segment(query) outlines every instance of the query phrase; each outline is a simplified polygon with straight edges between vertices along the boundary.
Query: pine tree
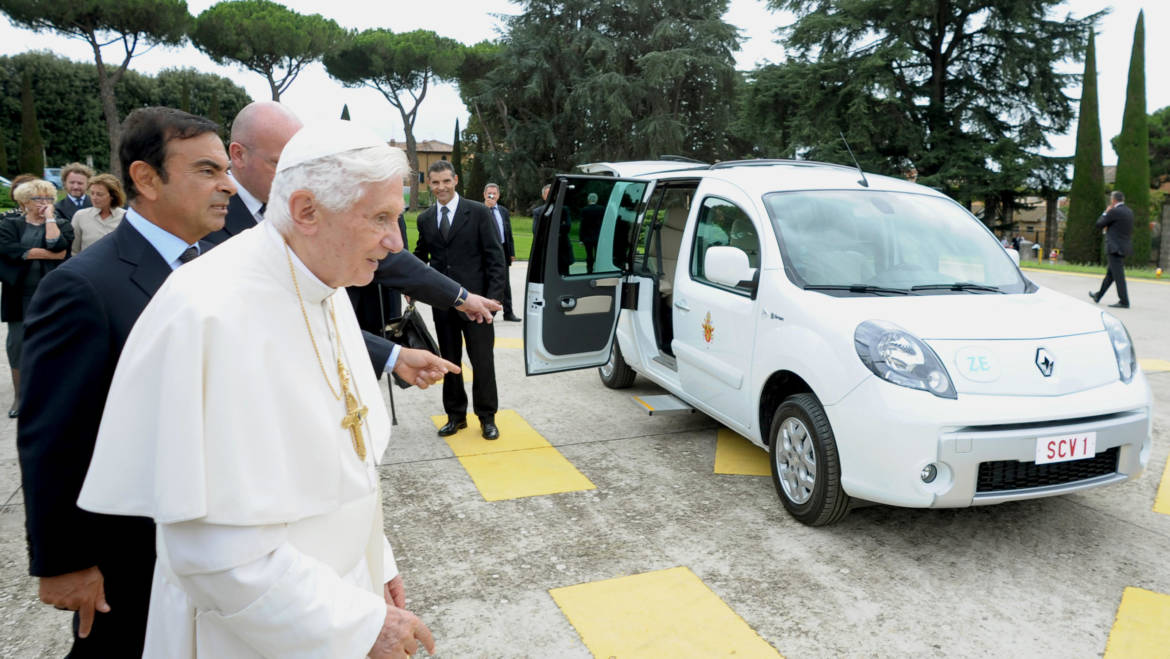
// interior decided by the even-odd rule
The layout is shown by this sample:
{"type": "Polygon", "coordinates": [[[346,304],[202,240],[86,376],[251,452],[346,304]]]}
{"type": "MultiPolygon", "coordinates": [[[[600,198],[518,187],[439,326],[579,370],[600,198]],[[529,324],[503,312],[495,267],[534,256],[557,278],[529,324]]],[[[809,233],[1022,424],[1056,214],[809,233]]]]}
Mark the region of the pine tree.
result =
{"type": "Polygon", "coordinates": [[[1130,265],[1145,266],[1150,259],[1151,237],[1149,222],[1150,184],[1148,119],[1146,105],[1144,50],[1144,12],[1139,11],[1134,34],[1122,127],[1116,146],[1118,157],[1116,188],[1125,194],[1126,204],[1134,212],[1133,245],[1133,254],[1127,261],[1130,265]]]}
{"type": "Polygon", "coordinates": [[[455,123],[455,129],[453,141],[452,162],[454,173],[459,181],[456,186],[456,190],[460,196],[464,196],[464,188],[462,165],[463,160],[461,139],[459,127],[459,120],[457,119],[455,123]]]}
{"type": "Polygon", "coordinates": [[[1076,152],[1074,158],[1074,172],[1069,198],[1069,211],[1064,237],[1064,258],[1071,262],[1094,263],[1100,260],[1101,233],[1095,228],[1095,223],[1106,203],[1104,177],[1101,154],[1102,148],[1098,103],[1094,34],[1090,31],[1082,84],[1082,92],[1077,133],[1076,152]]]}
{"type": "Polygon", "coordinates": [[[30,173],[39,176],[43,175],[44,165],[44,147],[37,120],[35,104],[33,98],[31,72],[27,70],[24,73],[21,94],[22,122],[22,130],[20,148],[20,171],[30,173]]]}
{"type": "Polygon", "coordinates": [[[350,120],[350,116],[347,104],[343,104],[343,109],[341,114],[340,119],[348,121],[350,120]]]}

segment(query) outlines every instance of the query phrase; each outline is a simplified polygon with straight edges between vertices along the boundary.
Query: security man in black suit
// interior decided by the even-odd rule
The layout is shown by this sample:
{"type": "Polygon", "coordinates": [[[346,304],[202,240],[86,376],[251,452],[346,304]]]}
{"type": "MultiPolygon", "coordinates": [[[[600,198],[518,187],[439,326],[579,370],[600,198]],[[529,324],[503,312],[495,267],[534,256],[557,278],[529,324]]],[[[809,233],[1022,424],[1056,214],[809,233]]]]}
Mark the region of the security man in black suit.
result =
{"type": "Polygon", "coordinates": [[[1132,254],[1132,236],[1134,220],[1134,213],[1124,202],[1124,193],[1118,190],[1111,192],[1111,204],[1096,222],[1096,227],[1104,229],[1106,237],[1106,250],[1108,262],[1107,272],[1098,292],[1088,292],[1093,301],[1098,303],[1110,286],[1115,280],[1119,301],[1108,306],[1116,308],[1130,308],[1124,269],[1124,259],[1132,254]]]}
{"type": "MultiPolygon", "coordinates": [[[[458,195],[455,189],[458,180],[450,162],[441,160],[428,167],[428,185],[437,203],[420,214],[417,220],[418,238],[414,254],[438,271],[461,283],[466,290],[496,299],[503,295],[506,278],[505,258],[498,232],[485,206],[458,195]]],[[[495,440],[500,435],[495,422],[498,400],[494,369],[494,331],[491,325],[474,323],[454,309],[433,309],[434,321],[441,356],[454,364],[461,364],[464,341],[474,373],[472,392],[474,413],[480,418],[482,437],[495,440]]],[[[439,436],[450,436],[466,426],[467,398],[461,374],[448,373],[444,378],[443,401],[448,420],[439,430],[439,436]]]]}
{"type": "MultiPolygon", "coordinates": [[[[515,259],[515,247],[509,210],[499,203],[500,191],[498,184],[489,182],[483,190],[484,203],[488,210],[498,231],[504,251],[506,267],[510,267],[515,259]]],[[[503,297],[501,301],[503,308],[503,317],[505,321],[520,322],[521,319],[514,314],[512,302],[511,286],[506,273],[503,297]]]]}
{"type": "Polygon", "coordinates": [[[89,179],[95,174],[92,169],[80,163],[75,162],[67,165],[61,170],[61,181],[66,193],[65,197],[57,201],[54,207],[59,218],[71,220],[76,211],[85,208],[92,206],[92,201],[86,193],[89,179]]]}
{"type": "Polygon", "coordinates": [[[173,109],[156,107],[134,110],[124,122],[119,154],[124,167],[122,178],[130,206],[125,219],[110,236],[66,262],[44,278],[32,300],[25,323],[23,398],[17,439],[22,476],[31,574],[40,578],[40,599],[59,608],[74,610],[74,643],[69,657],[139,657],[142,653],[155,557],[154,524],[147,518],[100,515],[81,510],[76,503],[92,454],[108,389],[124,342],[142,310],[173,269],[210,247],[199,238],[222,226],[229,198],[236,189],[227,174],[228,160],[214,122],[173,109]]]}
{"type": "MultiPolygon", "coordinates": [[[[217,245],[262,221],[277,163],[285,145],[304,124],[286,106],[274,101],[258,101],[245,106],[233,120],[230,143],[228,147],[232,175],[237,185],[237,194],[231,198],[223,228],[207,236],[207,241],[217,245]]],[[[390,254],[381,262],[371,285],[403,292],[438,308],[455,306],[479,322],[491,322],[493,312],[501,308],[497,302],[475,295],[468,295],[459,284],[435,271],[405,250],[390,254]]],[[[380,378],[392,354],[393,344],[369,329],[369,323],[363,323],[365,343],[375,372],[380,378]]],[[[364,309],[355,309],[362,319],[364,309]]]]}

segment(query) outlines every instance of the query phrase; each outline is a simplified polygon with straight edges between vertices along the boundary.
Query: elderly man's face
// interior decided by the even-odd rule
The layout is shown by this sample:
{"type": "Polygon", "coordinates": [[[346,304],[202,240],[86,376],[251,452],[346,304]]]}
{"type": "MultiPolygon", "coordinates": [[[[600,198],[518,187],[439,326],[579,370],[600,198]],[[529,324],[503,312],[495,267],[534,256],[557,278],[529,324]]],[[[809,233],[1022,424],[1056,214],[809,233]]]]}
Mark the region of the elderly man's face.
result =
{"type": "Polygon", "coordinates": [[[87,178],[84,174],[76,172],[71,172],[66,178],[64,182],[64,186],[68,194],[75,198],[80,197],[84,194],[87,178]]]}
{"type": "Polygon", "coordinates": [[[402,251],[403,244],[397,220],[403,209],[403,183],[399,177],[365,185],[363,194],[355,205],[338,213],[333,213],[321,208],[321,227],[316,239],[320,240],[325,253],[329,270],[322,278],[329,286],[362,286],[371,282],[380,260],[386,257],[388,253],[402,251]]]}
{"type": "Polygon", "coordinates": [[[444,169],[428,173],[428,182],[430,190],[439,203],[444,205],[450,202],[453,198],[455,194],[455,189],[458,179],[451,170],[444,169]]]}

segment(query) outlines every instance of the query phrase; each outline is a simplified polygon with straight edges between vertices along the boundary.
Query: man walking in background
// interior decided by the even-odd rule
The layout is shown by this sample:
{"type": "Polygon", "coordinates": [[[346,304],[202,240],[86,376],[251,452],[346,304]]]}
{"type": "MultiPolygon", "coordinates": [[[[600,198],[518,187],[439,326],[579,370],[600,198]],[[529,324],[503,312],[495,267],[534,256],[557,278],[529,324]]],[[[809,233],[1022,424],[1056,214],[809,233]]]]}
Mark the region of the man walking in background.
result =
{"type": "Polygon", "coordinates": [[[1089,296],[1096,302],[1100,301],[1111,285],[1116,282],[1119,301],[1108,306],[1115,308],[1130,308],[1124,269],[1124,259],[1132,254],[1132,236],[1134,220],[1134,213],[1124,202],[1125,198],[1123,192],[1116,190],[1111,193],[1111,204],[1096,222],[1096,227],[1104,229],[1106,237],[1107,271],[1100,288],[1096,293],[1089,291],[1089,296]]]}
{"type": "MultiPolygon", "coordinates": [[[[515,259],[515,248],[509,212],[507,208],[499,204],[500,189],[496,183],[488,183],[484,189],[484,203],[492,217],[499,234],[504,251],[506,268],[511,266],[515,259]]],[[[503,296],[501,300],[504,313],[503,317],[505,321],[518,322],[522,320],[513,313],[511,289],[510,282],[506,274],[505,279],[503,296]]]]}

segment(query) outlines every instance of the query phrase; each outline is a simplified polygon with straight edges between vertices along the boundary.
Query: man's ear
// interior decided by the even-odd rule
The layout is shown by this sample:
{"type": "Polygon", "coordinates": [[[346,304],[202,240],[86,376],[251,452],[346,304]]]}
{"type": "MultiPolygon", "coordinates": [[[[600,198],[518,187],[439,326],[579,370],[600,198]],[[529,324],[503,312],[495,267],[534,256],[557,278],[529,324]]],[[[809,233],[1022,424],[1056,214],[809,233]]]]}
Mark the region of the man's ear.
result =
{"type": "Polygon", "coordinates": [[[243,158],[243,154],[245,150],[245,146],[237,142],[231,142],[228,147],[228,151],[229,159],[233,162],[241,162],[243,158]]]}
{"type": "Polygon", "coordinates": [[[317,202],[313,194],[307,190],[298,190],[293,192],[289,199],[289,209],[291,218],[295,227],[304,235],[314,235],[320,227],[320,216],[317,202]]]}
{"type": "Polygon", "coordinates": [[[129,165],[130,177],[139,196],[149,201],[157,201],[161,193],[162,180],[155,168],[144,161],[138,160],[129,165]]]}

